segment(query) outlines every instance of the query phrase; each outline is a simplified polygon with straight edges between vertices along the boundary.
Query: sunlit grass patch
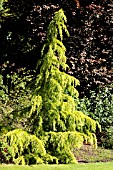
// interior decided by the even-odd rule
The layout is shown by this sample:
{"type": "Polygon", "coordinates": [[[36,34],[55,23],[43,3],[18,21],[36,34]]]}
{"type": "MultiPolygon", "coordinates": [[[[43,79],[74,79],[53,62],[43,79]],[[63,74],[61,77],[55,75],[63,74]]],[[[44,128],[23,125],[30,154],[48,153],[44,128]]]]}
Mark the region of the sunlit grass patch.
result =
{"type": "Polygon", "coordinates": [[[19,166],[13,165],[0,165],[0,170],[112,170],[113,168],[113,162],[108,162],[106,163],[97,163],[81,164],[71,164],[63,165],[65,164],[55,165],[39,165],[25,166],[17,165],[19,166]]]}

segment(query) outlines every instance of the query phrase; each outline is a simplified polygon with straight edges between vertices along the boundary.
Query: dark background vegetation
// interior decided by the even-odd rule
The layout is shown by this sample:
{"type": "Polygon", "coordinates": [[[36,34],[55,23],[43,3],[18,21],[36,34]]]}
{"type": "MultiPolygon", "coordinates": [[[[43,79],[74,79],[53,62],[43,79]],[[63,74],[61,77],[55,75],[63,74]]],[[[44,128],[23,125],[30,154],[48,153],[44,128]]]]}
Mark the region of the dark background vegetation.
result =
{"type": "Polygon", "coordinates": [[[81,6],[78,9],[74,0],[31,0],[24,1],[22,0],[8,0],[8,2],[4,3],[4,8],[9,10],[8,11],[11,15],[2,15],[0,20],[1,24],[0,36],[1,40],[0,51],[0,64],[2,68],[3,62],[9,61],[7,69],[1,73],[5,75],[20,68],[25,67],[28,69],[35,69],[37,61],[40,57],[40,52],[46,38],[46,29],[54,14],[54,12],[61,8],[65,11],[65,14],[67,18],[67,26],[70,34],[70,38],[64,38],[64,43],[67,49],[67,62],[69,66],[68,73],[74,76],[79,79],[81,84],[78,88],[81,97],[85,96],[83,95],[89,96],[89,90],[98,90],[98,86],[104,86],[110,84],[113,80],[113,70],[112,47],[112,24],[113,20],[112,15],[112,1],[108,0],[100,1],[83,0],[79,1],[81,6]]]}

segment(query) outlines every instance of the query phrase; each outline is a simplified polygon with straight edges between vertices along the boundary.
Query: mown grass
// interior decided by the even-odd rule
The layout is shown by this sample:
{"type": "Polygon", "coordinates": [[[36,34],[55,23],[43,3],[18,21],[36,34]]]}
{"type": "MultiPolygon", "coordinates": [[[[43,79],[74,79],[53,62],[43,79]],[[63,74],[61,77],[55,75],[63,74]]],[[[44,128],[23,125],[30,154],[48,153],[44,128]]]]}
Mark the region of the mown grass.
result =
{"type": "Polygon", "coordinates": [[[113,168],[113,162],[108,162],[106,163],[97,163],[81,164],[77,164],[61,165],[39,165],[25,166],[7,165],[0,165],[0,170],[112,170],[113,168]]]}

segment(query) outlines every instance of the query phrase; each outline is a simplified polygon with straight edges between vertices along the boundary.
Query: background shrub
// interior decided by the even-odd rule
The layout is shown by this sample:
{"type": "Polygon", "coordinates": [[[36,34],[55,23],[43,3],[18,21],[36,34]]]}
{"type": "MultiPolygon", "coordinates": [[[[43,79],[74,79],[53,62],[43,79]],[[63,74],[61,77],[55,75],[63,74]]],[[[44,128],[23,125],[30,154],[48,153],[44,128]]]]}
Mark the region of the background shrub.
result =
{"type": "Polygon", "coordinates": [[[113,126],[112,125],[106,130],[105,135],[106,136],[102,136],[101,139],[103,147],[111,149],[113,149],[113,126]]]}
{"type": "Polygon", "coordinates": [[[112,89],[113,85],[110,85],[110,86],[102,88],[99,89],[99,93],[97,93],[93,91],[90,92],[90,96],[89,98],[85,97],[81,99],[78,100],[78,104],[77,108],[82,110],[84,113],[100,123],[102,128],[102,131],[99,135],[97,131],[98,142],[103,146],[108,148],[110,147],[111,149],[113,142],[112,144],[112,140],[113,116],[113,98],[112,89]]]}
{"type": "Polygon", "coordinates": [[[30,98],[32,94],[32,88],[28,87],[28,83],[29,84],[31,83],[35,76],[35,71],[26,71],[26,69],[22,68],[18,69],[20,70],[15,70],[15,73],[10,70],[9,74],[7,71],[10,67],[14,67],[8,64],[10,63],[7,62],[2,65],[0,76],[0,133],[6,133],[10,130],[14,129],[15,128],[23,128],[25,127],[26,117],[24,114],[24,113],[26,109],[29,110],[29,105],[30,107],[31,102],[30,98]]]}

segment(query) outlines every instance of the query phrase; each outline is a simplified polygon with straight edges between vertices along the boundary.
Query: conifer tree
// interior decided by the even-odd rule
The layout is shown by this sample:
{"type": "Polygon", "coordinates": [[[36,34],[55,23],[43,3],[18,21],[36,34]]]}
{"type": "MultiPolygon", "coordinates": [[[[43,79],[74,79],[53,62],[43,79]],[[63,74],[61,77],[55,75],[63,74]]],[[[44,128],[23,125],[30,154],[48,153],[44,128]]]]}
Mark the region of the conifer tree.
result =
{"type": "Polygon", "coordinates": [[[67,28],[65,24],[67,20],[62,9],[60,9],[55,15],[50,23],[48,27],[47,34],[47,40],[45,44],[42,49],[41,53],[42,59],[38,62],[37,67],[41,72],[37,75],[36,81],[32,82],[32,89],[34,89],[31,101],[31,107],[30,111],[25,109],[21,115],[26,113],[26,126],[28,126],[23,129],[29,132],[29,133],[22,130],[17,130],[11,131],[7,134],[3,136],[4,140],[2,145],[2,153],[4,153],[3,145],[5,141],[5,147],[13,148],[12,151],[16,149],[16,154],[12,152],[8,152],[13,161],[17,163],[22,164],[32,163],[31,158],[37,163],[77,163],[73,153],[73,148],[80,148],[84,142],[89,143],[96,148],[97,142],[95,134],[97,127],[100,128],[99,123],[95,121],[80,111],[77,111],[76,106],[76,100],[79,94],[75,87],[80,84],[78,80],[72,76],[65,73],[65,72],[68,67],[66,63],[66,54],[65,56],[66,49],[63,43],[63,30],[69,36],[67,28]],[[35,143],[30,142],[33,137],[35,143]],[[36,148],[34,148],[34,143],[37,145],[35,145],[36,148]],[[19,135],[19,141],[17,139],[19,135]],[[25,154],[27,150],[27,155],[25,154]],[[30,133],[34,135],[30,135],[30,133]]]}
{"type": "Polygon", "coordinates": [[[75,162],[74,157],[72,153],[72,146],[79,147],[85,142],[89,142],[96,147],[97,143],[95,133],[97,125],[100,129],[98,122],[95,121],[81,112],[76,110],[76,98],[78,98],[78,92],[75,87],[80,84],[78,79],[74,78],[74,77],[67,74],[65,72],[67,68],[66,59],[66,54],[65,56],[66,49],[62,42],[63,38],[63,30],[68,36],[69,33],[65,24],[66,20],[66,15],[65,17],[64,13],[62,9],[55,13],[53,20],[50,23],[48,27],[47,34],[47,40],[41,52],[42,58],[38,63],[37,67],[40,68],[40,72],[37,77],[36,84],[32,99],[32,105],[30,113],[30,119],[33,124],[32,132],[40,138],[43,136],[43,139],[46,140],[46,144],[45,144],[47,151],[58,158],[60,162],[64,163],[75,162]],[[59,141],[63,141],[60,144],[59,141]],[[63,160],[63,155],[65,157],[63,160]]]}

